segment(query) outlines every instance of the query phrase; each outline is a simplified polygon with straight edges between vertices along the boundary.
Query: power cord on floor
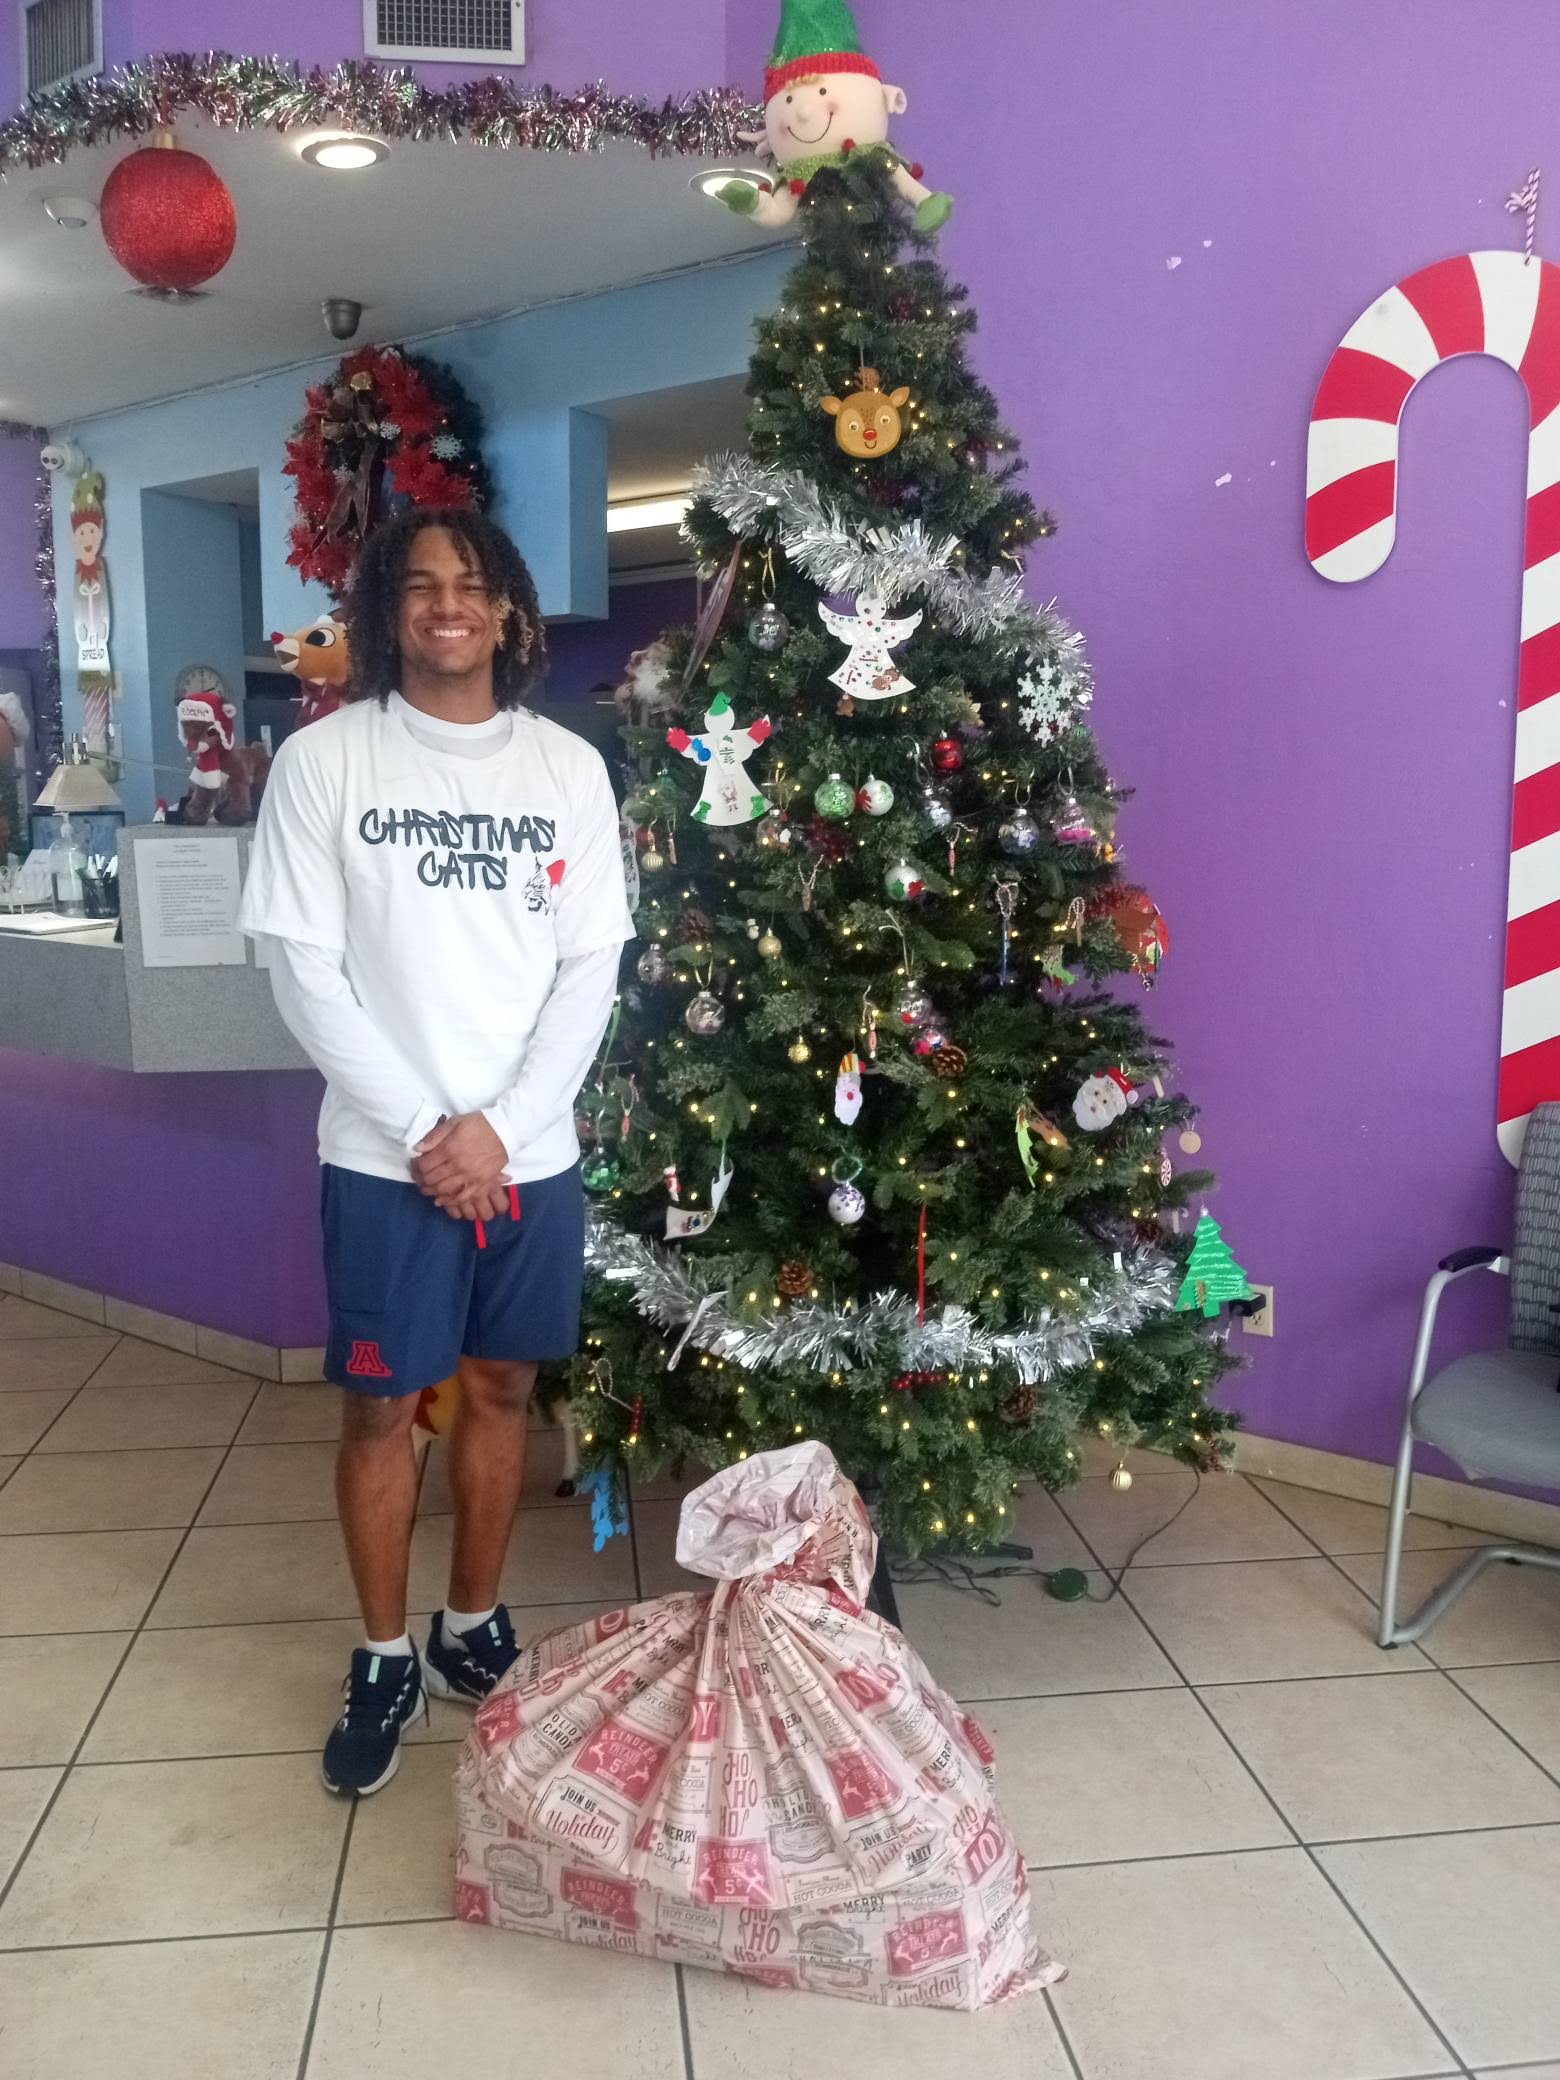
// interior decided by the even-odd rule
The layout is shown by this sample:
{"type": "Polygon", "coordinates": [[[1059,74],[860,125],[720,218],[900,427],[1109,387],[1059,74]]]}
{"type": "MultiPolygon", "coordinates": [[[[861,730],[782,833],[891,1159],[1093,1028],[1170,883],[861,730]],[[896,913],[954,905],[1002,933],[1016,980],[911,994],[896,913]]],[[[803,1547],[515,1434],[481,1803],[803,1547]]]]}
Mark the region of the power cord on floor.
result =
{"type": "Polygon", "coordinates": [[[1126,1573],[1149,1544],[1169,1530],[1199,1494],[1203,1477],[1200,1469],[1194,1469],[1194,1485],[1169,1518],[1139,1539],[1113,1577],[1105,1570],[1111,1585],[1102,1595],[1089,1590],[1084,1570],[1073,1568],[1047,1570],[1017,1563],[1033,1559],[1032,1549],[1009,1543],[987,1549],[993,1557],[1011,1556],[1012,1563],[981,1568],[953,1554],[929,1553],[893,1564],[892,1579],[896,1585],[913,1586],[940,1584],[972,1595],[994,1609],[1001,1607],[1001,1596],[985,1585],[994,1581],[1030,1577],[1040,1579],[1056,1601],[1107,1604],[1120,1593],[1126,1573]]]}

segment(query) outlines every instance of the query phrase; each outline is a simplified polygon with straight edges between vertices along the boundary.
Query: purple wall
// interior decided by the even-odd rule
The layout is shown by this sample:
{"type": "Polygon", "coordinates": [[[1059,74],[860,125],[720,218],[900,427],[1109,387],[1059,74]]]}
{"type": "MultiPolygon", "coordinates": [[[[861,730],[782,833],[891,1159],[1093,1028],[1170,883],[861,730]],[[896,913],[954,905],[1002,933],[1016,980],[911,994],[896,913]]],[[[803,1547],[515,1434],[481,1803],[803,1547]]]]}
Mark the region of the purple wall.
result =
{"type": "Polygon", "coordinates": [[[36,530],[34,503],[38,452],[31,441],[0,436],[0,650],[34,650],[39,644],[44,618],[44,599],[35,577],[36,530]]]}
{"type": "Polygon", "coordinates": [[[653,640],[665,628],[690,622],[696,613],[695,588],[691,579],[674,579],[648,584],[612,588],[609,617],[604,621],[560,622],[548,626],[550,663],[543,704],[588,701],[593,688],[603,683],[618,684],[630,653],[653,640]]]}
{"type": "Polygon", "coordinates": [[[1523,508],[1525,421],[1519,386],[1494,364],[1467,362],[1430,380],[1407,414],[1399,543],[1385,572],[1357,588],[1333,588],[1309,571],[1302,553],[1303,456],[1309,403],[1331,347],[1376,294],[1412,269],[1450,253],[1521,242],[1500,203],[1554,138],[1553,68],[1533,62],[1552,13],[1537,0],[1478,10],[1454,0],[1205,0],[1197,9],[1102,8],[1090,0],[992,0],[967,39],[930,0],[863,0],[858,14],[874,56],[911,97],[902,137],[960,202],[941,249],[983,316],[978,356],[1028,449],[1033,487],[1060,515],[1061,535],[1034,558],[1033,583],[1084,627],[1098,668],[1097,730],[1121,780],[1139,791],[1123,822],[1130,865],[1160,899],[1175,937],[1154,1019],[1176,1041],[1185,1087],[1205,1104],[1206,1158],[1223,1174],[1217,1212],[1252,1277],[1276,1284],[1276,1337],[1235,1393],[1255,1431],[1382,1459],[1390,1455],[1417,1297],[1440,1252],[1507,1232],[1512,1178],[1493,1141],[1523,508]]]}
{"type": "Polygon", "coordinates": [[[211,1327],[282,1346],[313,1347],[325,1340],[314,1127],[321,1086],[311,1072],[234,1076],[137,1076],[0,1051],[0,1149],[6,1188],[0,1191],[0,1258],[211,1327]]]}

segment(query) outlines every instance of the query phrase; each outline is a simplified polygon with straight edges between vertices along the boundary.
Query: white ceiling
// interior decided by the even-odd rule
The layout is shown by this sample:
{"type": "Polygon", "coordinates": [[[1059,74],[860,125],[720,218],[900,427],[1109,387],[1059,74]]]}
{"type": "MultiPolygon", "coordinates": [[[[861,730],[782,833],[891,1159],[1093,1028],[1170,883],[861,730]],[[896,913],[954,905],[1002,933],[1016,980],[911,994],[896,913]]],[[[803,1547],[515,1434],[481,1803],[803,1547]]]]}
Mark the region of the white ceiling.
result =
{"type": "Polygon", "coordinates": [[[50,425],[337,352],[318,311],[325,296],[350,296],[367,306],[362,338],[411,338],[472,319],[675,271],[770,244],[748,225],[688,190],[695,159],[654,159],[626,145],[578,156],[488,149],[461,142],[397,143],[385,163],[357,174],[329,174],[302,163],[296,148],[307,136],[221,130],[194,119],[179,122],[179,141],[208,158],[233,190],[239,218],[238,250],[205,299],[173,308],[136,295],[107,251],[96,221],[80,232],[61,231],[43,213],[44,196],[75,193],[96,201],[110,167],[134,147],[124,143],[75,153],[62,166],[15,173],[0,185],[0,416],[50,425]]]}

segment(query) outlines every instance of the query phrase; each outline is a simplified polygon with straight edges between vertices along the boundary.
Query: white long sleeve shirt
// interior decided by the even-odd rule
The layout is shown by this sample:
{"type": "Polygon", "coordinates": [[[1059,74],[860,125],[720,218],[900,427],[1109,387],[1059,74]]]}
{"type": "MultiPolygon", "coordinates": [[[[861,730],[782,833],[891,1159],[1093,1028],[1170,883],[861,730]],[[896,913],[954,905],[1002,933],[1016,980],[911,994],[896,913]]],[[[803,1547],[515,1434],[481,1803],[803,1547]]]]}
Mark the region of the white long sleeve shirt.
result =
{"type": "Polygon", "coordinates": [[[272,981],[281,1015],[327,1078],[319,1135],[322,1160],[378,1176],[408,1178],[411,1151],[442,1115],[484,1111],[505,1143],[513,1182],[556,1174],[578,1159],[572,1104],[609,1017],[621,942],[633,934],[624,888],[616,806],[600,755],[572,733],[523,710],[475,727],[440,723],[392,696],[387,705],[360,701],[296,733],[280,750],[263,803],[240,921],[247,932],[279,942],[272,981]]]}
{"type": "MultiPolygon", "coordinates": [[[[426,1095],[422,1081],[354,995],[339,959],[318,946],[273,938],[272,986],[279,1014],[329,1083],[347,1095],[358,1110],[410,1156],[443,1116],[426,1095]]],[[[617,987],[619,949],[614,947],[560,961],[554,985],[541,1011],[517,1082],[482,1110],[504,1144],[512,1168],[523,1161],[523,1152],[556,1120],[570,1116],[609,1018],[617,987]]]]}

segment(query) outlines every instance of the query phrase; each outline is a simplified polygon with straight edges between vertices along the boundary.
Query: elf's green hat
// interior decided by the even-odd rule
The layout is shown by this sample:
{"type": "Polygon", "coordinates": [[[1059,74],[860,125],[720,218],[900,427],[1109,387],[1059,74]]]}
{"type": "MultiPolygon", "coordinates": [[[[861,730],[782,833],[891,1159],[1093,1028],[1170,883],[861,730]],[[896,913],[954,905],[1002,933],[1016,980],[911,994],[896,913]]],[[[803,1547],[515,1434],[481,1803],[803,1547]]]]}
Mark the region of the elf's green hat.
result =
{"type": "Polygon", "coordinates": [[[797,79],[839,72],[856,72],[879,78],[878,67],[863,53],[858,30],[846,0],[782,0],[781,20],[766,72],[764,95],[766,103],[797,79]]]}

